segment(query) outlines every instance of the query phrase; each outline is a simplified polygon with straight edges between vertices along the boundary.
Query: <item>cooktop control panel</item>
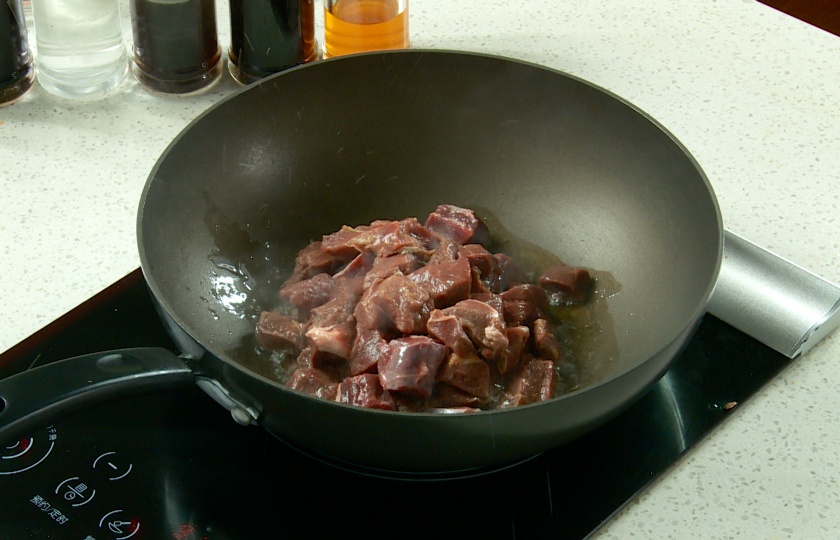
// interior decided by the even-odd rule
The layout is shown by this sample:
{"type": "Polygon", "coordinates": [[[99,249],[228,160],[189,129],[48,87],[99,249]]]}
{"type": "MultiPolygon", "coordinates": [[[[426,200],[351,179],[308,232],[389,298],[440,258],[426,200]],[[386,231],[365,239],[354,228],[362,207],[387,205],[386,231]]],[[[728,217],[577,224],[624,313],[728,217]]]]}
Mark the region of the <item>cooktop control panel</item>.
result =
{"type": "MultiPolygon", "coordinates": [[[[180,515],[168,491],[183,492],[182,478],[166,470],[165,461],[188,458],[160,452],[167,444],[166,436],[137,424],[138,418],[125,405],[114,404],[92,414],[65,418],[18,440],[5,442],[0,449],[0,506],[3,516],[0,527],[4,538],[51,538],[85,540],[144,538],[177,538],[183,540],[210,538],[206,533],[209,524],[194,524],[192,515],[180,515]],[[141,436],[133,435],[132,424],[140,429],[141,436]]],[[[149,412],[152,398],[135,402],[149,412]]]]}
{"type": "MultiPolygon", "coordinates": [[[[134,510],[120,503],[119,489],[112,483],[126,480],[134,466],[115,451],[104,451],[97,456],[89,455],[88,463],[74,461],[65,468],[67,472],[60,474],[55,470],[41,476],[40,481],[21,483],[29,488],[16,492],[19,503],[26,499],[40,513],[41,529],[74,529],[77,521],[93,533],[83,537],[89,539],[100,537],[123,540],[134,537],[141,531],[141,519],[134,510]]],[[[36,474],[33,469],[49,458],[57,448],[54,459],[61,459],[62,451],[57,430],[53,425],[33,436],[24,438],[7,446],[3,455],[3,475],[36,474]]],[[[32,521],[39,521],[37,514],[32,521]]]]}

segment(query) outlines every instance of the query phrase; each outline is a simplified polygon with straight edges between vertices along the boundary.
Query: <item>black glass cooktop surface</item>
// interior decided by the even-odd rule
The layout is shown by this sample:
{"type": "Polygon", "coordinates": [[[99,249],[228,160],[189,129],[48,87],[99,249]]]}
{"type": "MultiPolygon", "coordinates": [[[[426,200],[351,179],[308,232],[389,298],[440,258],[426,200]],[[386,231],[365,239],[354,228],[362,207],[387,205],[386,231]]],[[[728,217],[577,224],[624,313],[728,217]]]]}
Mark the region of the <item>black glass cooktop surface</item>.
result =
{"type": "MultiPolygon", "coordinates": [[[[588,537],[727,416],[791,360],[707,314],[693,339],[666,375],[638,402],[604,426],[574,442],[509,468],[468,478],[428,481],[378,478],[342,470],[302,454],[258,427],[243,427],[231,421],[230,414],[197,388],[125,398],[56,419],[25,438],[0,444],[0,538],[66,539],[70,540],[137,539],[353,538],[358,537],[525,539],[540,538],[576,539],[588,537]]],[[[159,345],[175,349],[159,321],[139,271],[135,272],[1,356],[0,379],[35,365],[110,348],[159,345]]]]}

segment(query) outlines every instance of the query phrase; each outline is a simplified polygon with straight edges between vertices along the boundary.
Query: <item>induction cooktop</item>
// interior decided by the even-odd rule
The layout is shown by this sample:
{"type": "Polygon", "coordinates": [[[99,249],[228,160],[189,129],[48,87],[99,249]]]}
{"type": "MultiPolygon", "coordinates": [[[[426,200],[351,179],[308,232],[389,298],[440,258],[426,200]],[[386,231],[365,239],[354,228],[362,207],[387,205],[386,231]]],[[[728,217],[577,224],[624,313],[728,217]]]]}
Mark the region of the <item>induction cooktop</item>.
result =
{"type": "MultiPolygon", "coordinates": [[[[118,399],[52,420],[25,437],[0,443],[0,538],[91,540],[156,539],[330,538],[367,535],[432,538],[585,539],[635,497],[792,360],[707,313],[690,343],[663,378],[633,406],[600,428],[574,442],[511,466],[455,478],[383,478],[344,468],[306,454],[257,427],[243,427],[197,387],[118,399]]],[[[177,351],[158,318],[139,269],[0,356],[0,378],[52,361],[114,348],[157,345],[177,351]]]]}

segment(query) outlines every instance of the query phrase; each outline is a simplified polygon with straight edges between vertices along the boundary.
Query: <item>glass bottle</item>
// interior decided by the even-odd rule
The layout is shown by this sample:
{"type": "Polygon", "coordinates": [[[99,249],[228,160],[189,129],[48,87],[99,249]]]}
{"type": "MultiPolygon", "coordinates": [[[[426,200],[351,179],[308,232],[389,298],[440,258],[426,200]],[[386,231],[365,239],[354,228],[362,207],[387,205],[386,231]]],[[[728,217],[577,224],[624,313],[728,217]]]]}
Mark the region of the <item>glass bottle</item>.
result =
{"type": "Polygon", "coordinates": [[[299,64],[315,60],[318,54],[314,33],[314,0],[230,0],[231,42],[229,53],[229,70],[235,79],[244,84],[248,84],[264,77],[299,64]]]}
{"type": "Polygon", "coordinates": [[[132,70],[138,81],[152,89],[168,93],[185,93],[199,90],[217,80],[221,72],[221,52],[218,42],[215,0],[130,0],[133,37],[132,70]]]}
{"type": "Polygon", "coordinates": [[[392,49],[404,49],[410,47],[408,16],[408,0],[324,0],[324,57],[331,57],[361,52],[392,49]]]}
{"type": "Polygon", "coordinates": [[[35,76],[31,52],[28,46],[26,27],[20,0],[7,0],[0,3],[0,106],[12,103],[26,93],[33,83],[35,76]]]}
{"type": "Polygon", "coordinates": [[[36,61],[38,82],[48,91],[61,96],[75,98],[88,98],[101,96],[117,88],[125,80],[128,70],[127,52],[123,40],[118,0],[32,0],[32,6],[37,52],[36,61]]]}

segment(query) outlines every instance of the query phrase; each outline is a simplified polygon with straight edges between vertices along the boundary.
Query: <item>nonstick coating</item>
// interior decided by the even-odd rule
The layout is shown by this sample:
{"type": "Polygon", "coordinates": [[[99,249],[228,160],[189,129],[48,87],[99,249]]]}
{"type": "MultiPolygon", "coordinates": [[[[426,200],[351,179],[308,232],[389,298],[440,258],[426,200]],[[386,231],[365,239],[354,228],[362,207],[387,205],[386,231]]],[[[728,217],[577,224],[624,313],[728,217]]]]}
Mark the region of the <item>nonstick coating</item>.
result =
{"type": "Polygon", "coordinates": [[[404,471],[445,471],[512,462],[570,440],[617,413],[656,381],[696,327],[715,282],[721,261],[722,224],[714,193],[699,166],[678,141],[654,120],[623,100],[585,81],[539,66],[491,56],[443,51],[400,51],[339,58],[301,67],[263,80],[211,108],[187,127],[167,149],[150,175],[140,206],[138,236],[143,272],[163,314],[204,350],[198,369],[218,379],[233,393],[260,411],[262,426],[304,448],[365,466],[404,471]],[[356,225],[384,218],[424,217],[441,202],[483,210],[511,233],[574,264],[611,273],[622,288],[608,302],[620,357],[601,383],[556,400],[511,410],[459,415],[412,414],[364,410],[304,396],[275,383],[246,354],[258,313],[276,304],[276,293],[300,248],[345,224],[356,225]]]}

